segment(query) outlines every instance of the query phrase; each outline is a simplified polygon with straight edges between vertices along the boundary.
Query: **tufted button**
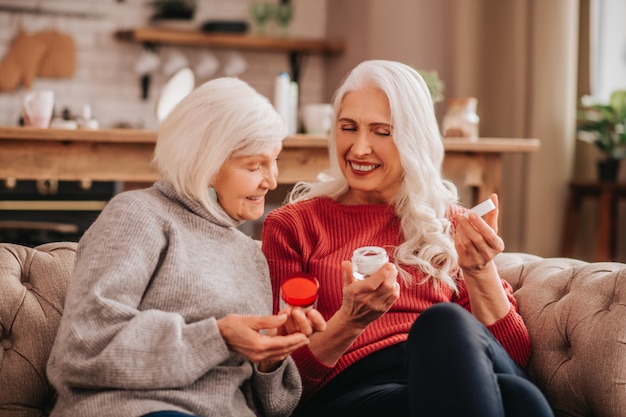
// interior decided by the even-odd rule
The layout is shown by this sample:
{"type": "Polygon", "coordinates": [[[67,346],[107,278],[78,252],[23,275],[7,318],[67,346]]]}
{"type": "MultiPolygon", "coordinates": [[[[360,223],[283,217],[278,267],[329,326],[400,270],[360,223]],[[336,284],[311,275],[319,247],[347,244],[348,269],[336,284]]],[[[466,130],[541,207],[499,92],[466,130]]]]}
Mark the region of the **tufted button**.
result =
{"type": "Polygon", "coordinates": [[[8,339],[3,339],[0,343],[0,344],[4,350],[8,350],[12,348],[13,347],[12,342],[8,339]]]}
{"type": "Polygon", "coordinates": [[[27,281],[25,281],[24,283],[23,281],[23,285],[27,290],[31,290],[33,287],[32,283],[27,281]]]}

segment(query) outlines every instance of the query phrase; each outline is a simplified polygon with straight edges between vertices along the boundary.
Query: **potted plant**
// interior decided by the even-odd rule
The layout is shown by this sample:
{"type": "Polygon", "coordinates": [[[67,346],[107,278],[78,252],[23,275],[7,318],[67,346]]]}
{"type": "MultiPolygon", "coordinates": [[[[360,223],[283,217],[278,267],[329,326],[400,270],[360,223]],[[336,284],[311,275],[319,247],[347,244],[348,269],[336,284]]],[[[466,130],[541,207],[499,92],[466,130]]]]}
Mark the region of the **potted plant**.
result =
{"type": "Polygon", "coordinates": [[[620,162],[626,155],[626,90],[615,90],[611,94],[608,104],[594,103],[588,95],[581,98],[581,105],[577,115],[578,122],[577,129],[579,139],[592,143],[604,154],[605,158],[598,162],[598,171],[600,180],[616,180],[620,162]]]}
{"type": "Polygon", "coordinates": [[[439,77],[437,70],[417,70],[422,77],[426,83],[431,94],[432,99],[434,104],[435,103],[442,101],[444,97],[443,93],[445,85],[443,81],[439,77]]]}

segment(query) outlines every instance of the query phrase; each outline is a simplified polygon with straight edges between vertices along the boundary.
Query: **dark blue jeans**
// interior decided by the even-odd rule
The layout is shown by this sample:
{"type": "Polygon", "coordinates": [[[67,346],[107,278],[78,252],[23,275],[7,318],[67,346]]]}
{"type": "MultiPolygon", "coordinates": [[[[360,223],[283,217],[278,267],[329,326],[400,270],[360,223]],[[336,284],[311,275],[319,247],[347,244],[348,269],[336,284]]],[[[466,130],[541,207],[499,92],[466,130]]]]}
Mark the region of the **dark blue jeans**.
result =
{"type": "Polygon", "coordinates": [[[535,385],[531,383],[523,369],[514,362],[485,326],[460,306],[452,303],[441,303],[430,308],[420,315],[411,328],[407,342],[374,353],[354,364],[328,384],[301,409],[297,410],[295,415],[299,417],[323,416],[328,417],[352,415],[366,417],[553,417],[553,413],[543,395],[535,385]]]}

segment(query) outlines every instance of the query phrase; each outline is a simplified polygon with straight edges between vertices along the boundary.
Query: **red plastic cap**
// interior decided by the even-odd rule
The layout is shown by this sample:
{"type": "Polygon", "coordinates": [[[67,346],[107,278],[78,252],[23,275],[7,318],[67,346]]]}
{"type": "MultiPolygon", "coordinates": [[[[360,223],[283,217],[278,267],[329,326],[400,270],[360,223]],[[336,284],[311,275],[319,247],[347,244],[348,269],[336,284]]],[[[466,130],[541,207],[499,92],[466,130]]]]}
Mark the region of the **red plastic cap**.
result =
{"type": "Polygon", "coordinates": [[[315,278],[305,273],[301,273],[293,275],[282,283],[281,288],[282,299],[288,304],[292,306],[306,307],[314,303],[317,299],[319,284],[315,278]]]}

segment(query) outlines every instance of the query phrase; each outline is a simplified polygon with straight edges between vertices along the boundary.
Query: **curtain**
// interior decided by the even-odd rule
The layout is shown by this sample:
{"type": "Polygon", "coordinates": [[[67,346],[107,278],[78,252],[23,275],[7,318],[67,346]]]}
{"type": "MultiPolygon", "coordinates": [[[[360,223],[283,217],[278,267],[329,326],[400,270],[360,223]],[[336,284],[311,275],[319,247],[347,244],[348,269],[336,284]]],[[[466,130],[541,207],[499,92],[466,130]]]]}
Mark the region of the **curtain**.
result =
{"type": "Polygon", "coordinates": [[[436,69],[446,84],[445,97],[475,96],[479,99],[480,133],[482,137],[533,137],[542,140],[540,153],[525,156],[517,155],[505,158],[503,189],[500,196],[502,205],[501,233],[509,250],[530,252],[543,256],[557,256],[567,187],[573,171],[575,144],[575,110],[576,104],[579,0],[334,0],[328,3],[328,35],[346,40],[346,53],[327,61],[327,93],[329,97],[347,71],[363,59],[396,59],[420,69],[436,69]]]}

